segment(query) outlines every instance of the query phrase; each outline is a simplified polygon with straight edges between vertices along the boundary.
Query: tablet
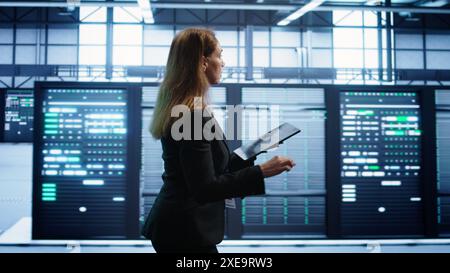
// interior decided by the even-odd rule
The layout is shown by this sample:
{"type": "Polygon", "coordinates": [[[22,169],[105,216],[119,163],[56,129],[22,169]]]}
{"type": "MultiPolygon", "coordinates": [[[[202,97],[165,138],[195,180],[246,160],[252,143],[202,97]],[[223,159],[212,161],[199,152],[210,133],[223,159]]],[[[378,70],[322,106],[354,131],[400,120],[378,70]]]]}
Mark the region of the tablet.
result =
{"type": "Polygon", "coordinates": [[[262,153],[279,146],[281,144],[287,139],[302,131],[291,124],[286,122],[282,124],[278,127],[266,133],[260,137],[258,139],[240,147],[233,152],[244,160],[254,157],[262,153]]]}

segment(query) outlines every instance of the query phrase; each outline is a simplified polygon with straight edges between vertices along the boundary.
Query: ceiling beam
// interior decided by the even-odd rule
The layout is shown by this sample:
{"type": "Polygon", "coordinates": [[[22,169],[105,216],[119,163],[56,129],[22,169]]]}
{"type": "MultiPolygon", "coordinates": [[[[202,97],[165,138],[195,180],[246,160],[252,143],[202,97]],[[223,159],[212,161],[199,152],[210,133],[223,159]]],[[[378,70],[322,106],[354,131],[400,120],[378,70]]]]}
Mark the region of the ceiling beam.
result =
{"type": "MultiPolygon", "coordinates": [[[[296,5],[276,5],[254,4],[225,4],[203,3],[170,3],[152,2],[152,8],[159,9],[191,9],[214,10],[249,10],[256,11],[261,10],[284,11],[291,12],[296,10],[302,6],[296,5]]],[[[389,7],[377,6],[351,5],[323,5],[315,9],[315,11],[327,11],[344,10],[363,11],[386,12],[404,12],[430,14],[450,14],[450,9],[442,8],[423,8],[403,6],[393,6],[389,7]]],[[[67,2],[33,2],[29,1],[25,2],[8,1],[6,2],[0,2],[0,7],[68,7],[71,5],[67,2]]],[[[93,1],[85,2],[81,1],[77,6],[89,7],[87,6],[104,7],[137,7],[137,2],[119,1],[110,2],[98,1],[93,1]]]]}

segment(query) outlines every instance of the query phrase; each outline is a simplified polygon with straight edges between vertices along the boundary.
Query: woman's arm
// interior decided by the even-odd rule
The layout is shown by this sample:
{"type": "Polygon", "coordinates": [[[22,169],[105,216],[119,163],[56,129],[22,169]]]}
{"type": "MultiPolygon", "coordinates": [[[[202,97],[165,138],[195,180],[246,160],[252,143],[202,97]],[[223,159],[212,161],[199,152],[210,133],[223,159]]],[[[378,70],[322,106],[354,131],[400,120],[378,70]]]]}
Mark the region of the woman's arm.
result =
{"type": "Polygon", "coordinates": [[[253,166],[245,167],[241,169],[220,175],[215,175],[213,160],[211,149],[211,143],[206,140],[182,140],[180,147],[180,162],[185,180],[189,189],[197,202],[202,203],[213,202],[223,200],[227,198],[240,197],[263,194],[265,193],[264,176],[259,166],[253,166]]]}
{"type": "Polygon", "coordinates": [[[242,159],[234,153],[232,153],[230,154],[229,165],[229,170],[233,172],[233,171],[237,171],[242,169],[248,167],[254,166],[254,163],[256,159],[256,157],[251,158],[247,160],[244,160],[242,159]]]}

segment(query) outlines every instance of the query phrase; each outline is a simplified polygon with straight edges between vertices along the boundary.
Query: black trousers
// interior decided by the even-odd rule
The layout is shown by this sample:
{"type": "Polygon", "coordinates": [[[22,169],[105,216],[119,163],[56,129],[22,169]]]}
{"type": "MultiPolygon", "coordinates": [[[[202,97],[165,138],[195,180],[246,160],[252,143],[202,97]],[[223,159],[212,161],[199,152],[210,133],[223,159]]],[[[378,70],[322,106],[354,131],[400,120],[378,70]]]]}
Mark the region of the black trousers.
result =
{"type": "Polygon", "coordinates": [[[184,246],[164,245],[152,242],[153,247],[157,253],[218,253],[218,251],[216,245],[206,246],[184,246]]]}

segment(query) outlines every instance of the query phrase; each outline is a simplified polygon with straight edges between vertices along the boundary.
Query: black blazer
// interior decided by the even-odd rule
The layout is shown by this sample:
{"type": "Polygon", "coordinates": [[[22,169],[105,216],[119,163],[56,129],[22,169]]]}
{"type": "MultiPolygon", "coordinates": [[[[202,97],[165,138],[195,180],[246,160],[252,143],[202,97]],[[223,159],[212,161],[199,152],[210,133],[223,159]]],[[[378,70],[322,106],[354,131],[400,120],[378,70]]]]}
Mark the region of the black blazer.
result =
{"type": "MultiPolygon", "coordinates": [[[[265,193],[264,177],[259,166],[254,166],[253,161],[244,161],[234,154],[231,155],[225,140],[184,140],[176,141],[169,136],[161,139],[163,151],[164,171],[162,178],[164,183],[146,220],[142,230],[142,235],[151,240],[154,245],[158,244],[170,249],[180,249],[215,245],[221,242],[224,236],[224,199],[228,198],[262,194],[265,193]]],[[[203,124],[209,119],[204,118],[203,124]]]]}

